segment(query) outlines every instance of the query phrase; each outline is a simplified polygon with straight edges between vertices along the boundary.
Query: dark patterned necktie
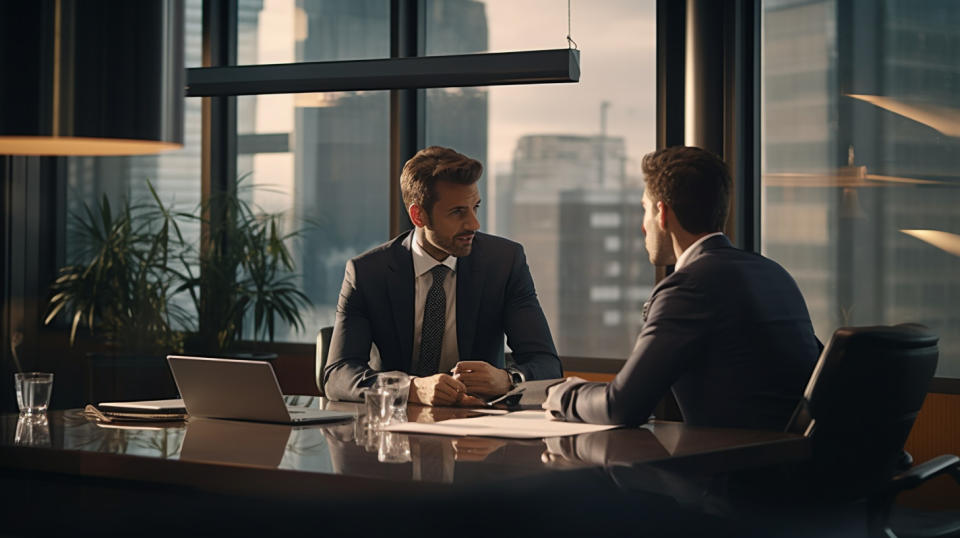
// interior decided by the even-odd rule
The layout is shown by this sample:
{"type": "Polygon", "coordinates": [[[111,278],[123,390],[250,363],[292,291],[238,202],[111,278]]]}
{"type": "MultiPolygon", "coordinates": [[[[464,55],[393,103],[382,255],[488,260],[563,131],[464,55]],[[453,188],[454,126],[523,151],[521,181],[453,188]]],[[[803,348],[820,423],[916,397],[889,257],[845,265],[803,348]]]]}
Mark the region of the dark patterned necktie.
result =
{"type": "Polygon", "coordinates": [[[421,376],[428,376],[436,374],[439,367],[445,323],[446,297],[443,285],[446,275],[449,270],[447,266],[440,264],[432,268],[433,282],[427,294],[423,312],[419,358],[414,375],[421,376]]]}

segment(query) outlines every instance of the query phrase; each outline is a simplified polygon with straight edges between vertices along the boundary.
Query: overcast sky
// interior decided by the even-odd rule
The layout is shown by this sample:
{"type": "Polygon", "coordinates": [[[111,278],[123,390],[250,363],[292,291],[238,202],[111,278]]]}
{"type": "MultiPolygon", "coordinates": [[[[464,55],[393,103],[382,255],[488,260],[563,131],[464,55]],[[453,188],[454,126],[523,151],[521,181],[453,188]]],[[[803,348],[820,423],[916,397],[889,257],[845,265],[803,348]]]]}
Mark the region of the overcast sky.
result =
{"type": "MultiPolygon", "coordinates": [[[[608,136],[624,136],[630,161],[630,172],[637,175],[641,156],[655,148],[655,0],[572,0],[571,34],[581,50],[581,79],[579,83],[523,86],[503,86],[490,88],[490,109],[488,169],[494,170],[510,162],[518,137],[527,134],[566,134],[589,135],[598,134],[600,129],[600,104],[604,99],[611,103],[608,113],[608,136]]],[[[486,0],[490,51],[559,48],[566,48],[567,20],[567,0],[486,0]]]]}

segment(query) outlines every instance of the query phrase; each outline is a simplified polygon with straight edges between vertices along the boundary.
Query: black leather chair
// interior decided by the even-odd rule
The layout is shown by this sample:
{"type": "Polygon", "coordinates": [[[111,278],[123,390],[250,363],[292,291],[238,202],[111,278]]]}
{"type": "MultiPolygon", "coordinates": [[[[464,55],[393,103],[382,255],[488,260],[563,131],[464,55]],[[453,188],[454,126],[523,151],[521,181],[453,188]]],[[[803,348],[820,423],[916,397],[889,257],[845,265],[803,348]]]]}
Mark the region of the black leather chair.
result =
{"type": "MultiPolygon", "coordinates": [[[[933,477],[949,472],[960,479],[957,456],[942,456],[911,468],[912,458],[904,450],[904,445],[925,398],[929,383],[936,369],[938,356],[938,337],[921,325],[904,324],[893,326],[847,327],[838,329],[823,350],[788,430],[803,434],[810,438],[813,462],[806,479],[815,495],[829,498],[833,502],[867,500],[870,535],[896,536],[888,527],[891,506],[896,495],[903,490],[916,487],[933,477]]],[[[947,532],[960,532],[959,521],[954,531],[948,525],[940,530],[947,532]]]]}
{"type": "Polygon", "coordinates": [[[315,377],[320,396],[325,396],[323,378],[323,372],[326,363],[333,332],[333,326],[321,328],[317,336],[316,349],[315,377]]]}

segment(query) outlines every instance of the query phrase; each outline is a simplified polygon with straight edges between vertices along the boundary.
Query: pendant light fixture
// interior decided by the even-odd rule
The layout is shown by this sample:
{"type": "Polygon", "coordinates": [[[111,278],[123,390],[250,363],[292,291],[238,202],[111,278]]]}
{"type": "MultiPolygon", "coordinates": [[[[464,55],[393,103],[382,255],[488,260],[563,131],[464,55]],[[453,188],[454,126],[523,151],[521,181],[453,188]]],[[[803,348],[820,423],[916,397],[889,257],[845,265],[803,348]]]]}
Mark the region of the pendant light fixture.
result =
{"type": "Polygon", "coordinates": [[[0,155],[127,155],[156,153],[182,147],[184,94],[183,34],[184,0],[32,0],[0,3],[0,123],[0,155]]]}

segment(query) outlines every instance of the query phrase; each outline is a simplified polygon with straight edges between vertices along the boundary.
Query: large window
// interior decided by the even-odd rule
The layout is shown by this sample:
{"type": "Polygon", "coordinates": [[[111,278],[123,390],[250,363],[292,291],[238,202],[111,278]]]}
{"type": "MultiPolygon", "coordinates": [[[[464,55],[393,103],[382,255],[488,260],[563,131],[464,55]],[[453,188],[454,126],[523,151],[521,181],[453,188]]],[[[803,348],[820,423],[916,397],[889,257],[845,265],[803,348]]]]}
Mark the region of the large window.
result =
{"type": "Polygon", "coordinates": [[[806,298],[818,335],[825,341],[838,326],[916,322],[929,326],[941,337],[938,377],[960,377],[960,191],[960,3],[889,0],[870,2],[768,0],[763,3],[762,124],[762,246],[764,254],[782,263],[796,278],[806,298]]]}
{"type": "Polygon", "coordinates": [[[390,24],[390,0],[239,0],[237,8],[238,38],[237,65],[266,64],[383,58],[389,56],[390,24]]]}
{"type": "MultiPolygon", "coordinates": [[[[284,212],[287,231],[301,230],[300,236],[289,244],[303,290],[314,305],[301,313],[306,330],[299,332],[284,324],[277,327],[276,340],[290,342],[314,342],[320,327],[332,325],[346,261],[389,238],[389,91],[359,91],[245,96],[237,98],[238,176],[246,177],[243,192],[256,207],[270,213],[284,212]]],[[[349,2],[335,1],[299,2],[288,0],[240,3],[238,14],[238,64],[273,64],[389,57],[389,38],[389,2],[385,0],[349,2]]]]}
{"type": "MultiPolygon", "coordinates": [[[[582,49],[583,75],[579,84],[426,90],[426,143],[451,146],[484,162],[482,229],[523,243],[539,296],[561,356],[626,358],[642,323],[641,311],[655,280],[642,240],[640,203],[643,185],[639,166],[642,156],[655,148],[655,1],[639,2],[603,2],[574,12],[572,35],[582,49]]],[[[426,51],[430,55],[566,47],[567,15],[565,3],[500,0],[481,2],[427,2],[426,51]],[[531,29],[530,20],[544,21],[531,29]]]]}
{"type": "MultiPolygon", "coordinates": [[[[655,2],[641,2],[607,2],[575,13],[573,34],[590,69],[579,84],[421,90],[424,143],[450,146],[484,162],[486,172],[481,180],[483,229],[523,243],[542,303],[562,355],[622,358],[628,354],[641,322],[640,311],[654,281],[640,235],[640,157],[654,146],[655,2]]],[[[280,340],[312,342],[319,327],[331,324],[346,260],[389,237],[389,94],[384,91],[238,97],[238,175],[251,173],[251,184],[269,188],[253,189],[254,202],[270,211],[288,211],[291,226],[309,225],[302,239],[293,246],[304,289],[314,303],[305,332],[280,331],[280,340]]],[[[389,2],[295,2],[288,0],[241,3],[238,8],[238,64],[279,64],[309,61],[389,57],[389,2]]],[[[427,0],[420,16],[423,51],[427,56],[567,47],[567,5],[551,1],[427,0]],[[541,20],[534,30],[523,21],[541,20]]]]}
{"type": "Polygon", "coordinates": [[[238,146],[237,169],[243,180],[241,193],[259,209],[269,213],[285,213],[286,232],[300,230],[301,234],[289,244],[302,287],[314,306],[301,312],[306,330],[299,332],[286,325],[277,328],[277,341],[312,342],[321,327],[332,325],[345,265],[347,260],[387,240],[389,233],[389,96],[387,91],[253,96],[238,98],[238,146]]]}

